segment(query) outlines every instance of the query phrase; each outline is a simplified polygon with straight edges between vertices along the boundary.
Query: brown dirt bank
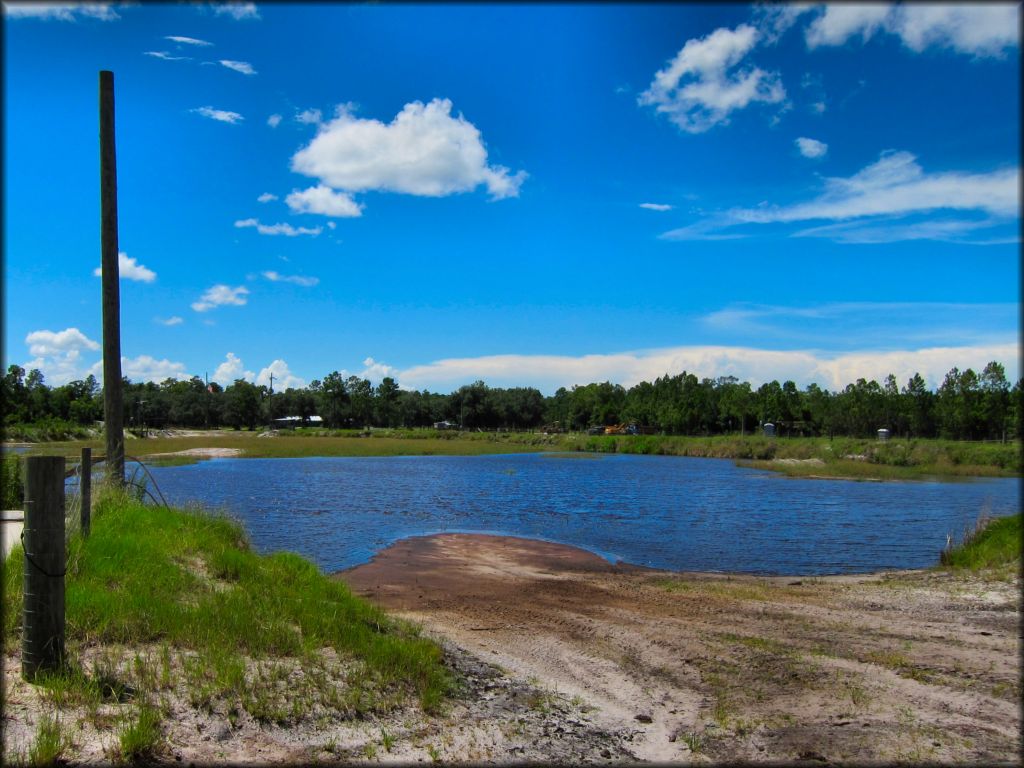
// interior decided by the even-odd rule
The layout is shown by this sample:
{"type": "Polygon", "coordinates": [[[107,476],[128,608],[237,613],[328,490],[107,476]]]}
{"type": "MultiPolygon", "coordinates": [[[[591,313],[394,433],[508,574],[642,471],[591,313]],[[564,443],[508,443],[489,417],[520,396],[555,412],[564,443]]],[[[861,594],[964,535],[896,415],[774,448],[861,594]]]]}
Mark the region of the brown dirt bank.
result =
{"type": "MultiPolygon", "coordinates": [[[[592,553],[558,544],[496,536],[447,534],[405,540],[380,553],[371,563],[337,574],[359,593],[422,624],[433,634],[550,692],[552,698],[591,708],[593,724],[617,739],[617,754],[658,761],[959,762],[1016,764],[1021,748],[1020,665],[1020,582],[934,571],[817,578],[771,578],[672,573],[609,563],[592,553]]],[[[556,761],[566,753],[551,752],[547,758],[556,761]]]]}

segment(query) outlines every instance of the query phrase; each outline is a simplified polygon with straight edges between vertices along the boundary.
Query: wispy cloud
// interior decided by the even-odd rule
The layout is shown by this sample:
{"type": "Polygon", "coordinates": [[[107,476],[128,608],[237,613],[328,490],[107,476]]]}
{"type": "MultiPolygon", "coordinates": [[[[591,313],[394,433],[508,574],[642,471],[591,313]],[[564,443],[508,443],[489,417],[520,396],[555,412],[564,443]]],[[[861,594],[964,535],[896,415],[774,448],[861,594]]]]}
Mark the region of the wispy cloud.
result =
{"type": "Polygon", "coordinates": [[[102,21],[113,21],[121,18],[114,9],[112,3],[90,3],[8,2],[2,3],[4,16],[11,19],[26,18],[33,18],[45,20],[70,21],[75,21],[81,18],[90,18],[102,21]]]}
{"type": "Polygon", "coordinates": [[[267,125],[272,128],[276,128],[282,120],[282,116],[279,114],[273,114],[268,117],[267,121],[267,125]]]}
{"type": "Polygon", "coordinates": [[[161,325],[168,326],[174,326],[182,324],[184,321],[182,317],[178,316],[172,316],[166,319],[162,318],[154,318],[154,321],[161,325]]]}
{"type": "Polygon", "coordinates": [[[191,304],[192,309],[198,312],[205,312],[220,306],[241,306],[246,304],[249,290],[243,286],[233,287],[223,284],[217,284],[208,289],[197,301],[191,304]]]}
{"type": "Polygon", "coordinates": [[[315,277],[296,275],[282,275],[275,271],[265,271],[260,274],[267,280],[274,282],[284,282],[291,283],[305,287],[311,287],[319,284],[319,279],[315,277]]]}
{"type": "Polygon", "coordinates": [[[295,116],[295,121],[304,124],[318,124],[322,122],[322,112],[318,109],[308,109],[297,113],[295,116]]]}
{"type": "Polygon", "coordinates": [[[278,196],[268,192],[260,194],[256,201],[262,203],[266,203],[272,201],[279,200],[278,196]]]}
{"type": "MultiPolygon", "coordinates": [[[[954,233],[965,235],[988,227],[1011,222],[1018,218],[1020,175],[1018,166],[980,173],[956,171],[925,173],[913,154],[901,151],[882,152],[879,160],[849,177],[824,178],[824,190],[812,200],[786,205],[762,205],[755,208],[736,208],[710,215],[695,223],[663,234],[664,239],[718,239],[724,235],[745,236],[729,229],[744,225],[786,224],[817,221],[842,223],[834,228],[821,227],[800,231],[799,236],[833,236],[839,241],[854,242],[858,231],[862,233],[860,242],[890,242],[909,239],[945,239],[954,233]],[[959,212],[961,219],[945,218],[940,222],[915,217],[937,211],[959,212]],[[980,224],[978,216],[986,217],[980,224]]],[[[972,242],[998,242],[989,238],[972,238],[972,242]]]]}
{"type": "Polygon", "coordinates": [[[205,117],[218,121],[235,124],[245,119],[243,116],[237,112],[215,109],[209,106],[203,106],[205,107],[195,108],[189,111],[197,113],[205,117]]]}
{"type": "Polygon", "coordinates": [[[731,113],[756,102],[772,104],[782,102],[786,95],[779,75],[756,67],[739,69],[738,65],[757,44],[760,32],[754,27],[743,23],[734,29],[720,28],[705,37],[690,39],[664,69],[658,71],[648,89],[637,98],[641,106],[653,106],[684,131],[691,133],[701,133],[717,125],[728,123],[731,113]]]}
{"type": "Polygon", "coordinates": [[[673,206],[668,204],[648,203],[642,203],[638,206],[645,209],[652,210],[662,212],[668,211],[673,209],[673,206]]]}
{"type": "Polygon", "coordinates": [[[257,73],[249,62],[222,59],[218,61],[222,66],[246,75],[254,75],[257,73]]]}
{"type": "Polygon", "coordinates": [[[803,137],[795,139],[795,144],[800,154],[807,158],[818,158],[823,157],[827,152],[829,146],[825,143],[814,139],[803,137]]]}
{"type": "Polygon", "coordinates": [[[213,46],[212,42],[185,36],[181,36],[171,35],[164,38],[179,44],[203,47],[213,46]]]}
{"type": "Polygon", "coordinates": [[[174,56],[164,51],[147,51],[142,54],[155,58],[168,61],[172,61],[191,60],[191,57],[183,56],[174,56]]]}
{"type": "Polygon", "coordinates": [[[315,227],[311,228],[301,227],[293,227],[289,224],[285,223],[281,223],[270,225],[260,223],[258,219],[251,218],[249,219],[239,220],[234,223],[235,228],[255,228],[259,234],[266,235],[284,235],[290,237],[303,235],[318,236],[322,231],[322,227],[315,227]]]}
{"type": "MultiPolygon", "coordinates": [[[[118,255],[118,265],[119,279],[150,283],[155,281],[157,276],[155,272],[138,263],[136,258],[128,257],[126,253],[120,252],[118,255]]],[[[102,267],[96,267],[92,273],[96,276],[102,276],[102,267]]]]}
{"type": "Polygon", "coordinates": [[[255,4],[251,2],[227,2],[223,3],[211,3],[210,6],[216,16],[227,16],[235,20],[259,20],[261,17],[255,4]]]}

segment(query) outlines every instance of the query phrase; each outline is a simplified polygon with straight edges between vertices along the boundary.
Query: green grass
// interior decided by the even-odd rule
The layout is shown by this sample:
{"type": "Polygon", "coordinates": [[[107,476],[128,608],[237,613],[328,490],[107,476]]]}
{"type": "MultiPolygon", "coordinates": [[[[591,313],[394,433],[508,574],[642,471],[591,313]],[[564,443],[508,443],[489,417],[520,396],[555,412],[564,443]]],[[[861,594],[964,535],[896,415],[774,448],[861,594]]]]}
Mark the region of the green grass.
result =
{"type": "MultiPolygon", "coordinates": [[[[246,677],[245,660],[290,660],[309,669],[300,697],[278,686],[263,704],[270,710],[283,698],[300,715],[326,696],[338,707],[355,714],[386,708],[410,695],[416,697],[424,709],[432,712],[441,702],[451,685],[437,645],[419,636],[418,628],[394,618],[352,594],[346,585],[323,574],[310,562],[290,552],[261,557],[250,550],[240,526],[226,518],[203,513],[144,506],[121,494],[107,491],[94,506],[92,534],[86,541],[76,534],[70,540],[66,589],[66,619],[69,649],[97,644],[138,648],[150,644],[186,653],[185,675],[191,677],[193,697],[208,703],[219,696],[239,700],[245,695],[256,696],[246,677]],[[319,652],[332,647],[348,670],[344,681],[327,679],[319,652]]],[[[16,644],[20,633],[23,553],[17,545],[3,564],[4,591],[3,630],[9,645],[16,644]]],[[[71,698],[90,699],[99,674],[88,676],[73,669],[63,676],[71,698]]],[[[170,676],[169,661],[155,655],[141,666],[151,666],[150,685],[170,676]]]]}
{"type": "Polygon", "coordinates": [[[989,520],[968,534],[960,544],[942,552],[940,558],[941,565],[951,568],[976,571],[983,569],[1004,567],[1020,561],[1022,549],[1022,512],[1018,514],[989,520]]]}
{"type": "Polygon", "coordinates": [[[0,465],[0,492],[2,492],[2,510],[21,509],[23,499],[23,490],[21,472],[21,461],[16,453],[2,452],[2,465],[0,465]]]}
{"type": "Polygon", "coordinates": [[[144,703],[139,705],[133,714],[129,714],[124,718],[118,732],[118,758],[125,763],[134,763],[156,755],[162,743],[162,734],[160,728],[161,716],[159,711],[151,705],[144,703]]]}
{"type": "Polygon", "coordinates": [[[32,766],[54,766],[58,764],[64,753],[71,745],[70,739],[58,718],[54,718],[45,713],[41,718],[35,737],[28,751],[28,758],[27,763],[32,766]]]}

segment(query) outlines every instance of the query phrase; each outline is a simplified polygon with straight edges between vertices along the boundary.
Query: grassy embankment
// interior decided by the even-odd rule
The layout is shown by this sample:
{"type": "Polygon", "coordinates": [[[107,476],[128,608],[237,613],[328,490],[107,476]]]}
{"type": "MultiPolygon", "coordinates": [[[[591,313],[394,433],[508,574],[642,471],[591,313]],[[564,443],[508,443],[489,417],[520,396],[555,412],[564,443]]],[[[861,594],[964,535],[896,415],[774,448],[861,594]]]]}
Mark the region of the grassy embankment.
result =
{"type": "MultiPolygon", "coordinates": [[[[328,578],[310,562],[289,552],[260,557],[248,549],[241,526],[221,516],[143,506],[120,492],[104,491],[94,509],[92,533],[86,541],[77,532],[70,535],[66,584],[67,670],[38,680],[54,712],[37,730],[35,741],[25,754],[5,754],[5,759],[34,762],[48,755],[53,759],[69,747],[76,730],[86,725],[110,736],[110,758],[130,760],[161,752],[161,722],[172,713],[172,696],[185,699],[198,710],[225,713],[232,723],[245,713],[256,721],[286,725],[314,719],[321,723],[386,712],[416,700],[425,712],[436,711],[453,685],[437,645],[419,636],[417,627],[392,618],[351,593],[343,583],[328,578]]],[[[24,555],[18,544],[3,564],[3,630],[8,649],[18,646],[21,628],[24,555]]]]}
{"type": "MultiPolygon", "coordinates": [[[[155,463],[181,463],[199,460],[195,457],[154,455],[208,447],[236,449],[249,458],[274,458],[320,456],[471,455],[541,451],[575,451],[599,453],[625,453],[734,459],[750,467],[778,471],[794,477],[833,477],[880,480],[978,476],[1004,477],[1022,475],[1021,443],[975,443],[926,439],[894,439],[884,444],[872,439],[840,438],[768,438],[757,435],[731,435],[707,437],[675,436],[590,436],[579,434],[440,432],[433,430],[379,429],[369,433],[355,430],[301,430],[262,438],[256,433],[221,430],[188,437],[161,437],[128,440],[127,453],[155,463]]],[[[81,446],[89,445],[102,453],[102,440],[37,443],[31,450],[77,458],[81,446]]]]}
{"type": "Polygon", "coordinates": [[[1022,534],[1022,521],[1024,514],[1018,514],[989,520],[979,523],[975,530],[967,533],[960,544],[946,549],[941,553],[940,560],[942,566],[950,569],[976,572],[989,571],[1000,572],[1007,576],[1020,572],[1023,541],[1022,534]]]}

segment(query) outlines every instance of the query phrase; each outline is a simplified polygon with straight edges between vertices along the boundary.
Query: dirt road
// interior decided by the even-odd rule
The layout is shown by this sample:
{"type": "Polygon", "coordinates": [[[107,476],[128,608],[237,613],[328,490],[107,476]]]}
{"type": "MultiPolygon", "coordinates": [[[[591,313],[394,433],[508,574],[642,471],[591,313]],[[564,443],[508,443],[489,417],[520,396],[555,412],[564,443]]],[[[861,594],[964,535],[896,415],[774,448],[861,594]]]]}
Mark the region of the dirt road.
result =
{"type": "Polygon", "coordinates": [[[588,708],[595,724],[616,736],[622,754],[653,761],[895,761],[1015,763],[1021,751],[1020,666],[1020,580],[998,581],[934,571],[826,578],[763,578],[672,573],[612,565],[593,554],[565,546],[515,538],[450,534],[400,541],[366,565],[338,574],[357,592],[424,625],[430,631],[560,698],[588,708]]]}

